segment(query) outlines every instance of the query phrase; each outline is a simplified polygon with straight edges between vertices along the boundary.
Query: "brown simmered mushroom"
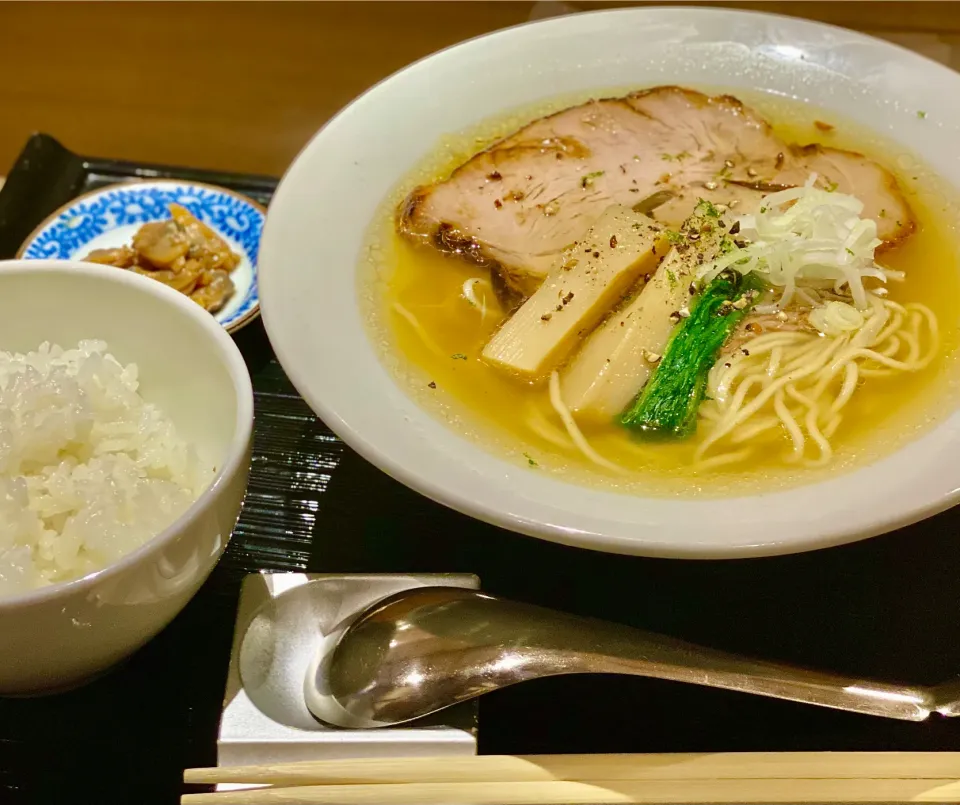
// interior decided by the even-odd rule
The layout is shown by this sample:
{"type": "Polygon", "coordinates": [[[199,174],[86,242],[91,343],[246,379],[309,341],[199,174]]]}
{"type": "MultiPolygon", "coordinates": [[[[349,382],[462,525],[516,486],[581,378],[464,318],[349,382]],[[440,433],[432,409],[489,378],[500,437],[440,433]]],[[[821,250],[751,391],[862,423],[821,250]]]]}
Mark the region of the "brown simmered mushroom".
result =
{"type": "Polygon", "coordinates": [[[99,264],[110,265],[121,268],[128,268],[135,264],[137,254],[130,246],[124,246],[114,249],[97,249],[93,251],[84,258],[85,261],[99,264]]]}
{"type": "Polygon", "coordinates": [[[86,261],[123,268],[159,281],[189,296],[208,311],[216,313],[235,292],[235,286],[229,275],[239,264],[241,259],[219,235],[180,205],[171,204],[169,208],[172,216],[170,220],[145,223],[133,236],[132,246],[95,250],[85,257],[86,261]]]}
{"type": "Polygon", "coordinates": [[[191,294],[196,287],[201,273],[198,265],[191,260],[177,271],[166,269],[155,269],[138,265],[131,266],[131,271],[151,278],[161,282],[185,294],[191,294]]]}
{"type": "Polygon", "coordinates": [[[240,261],[240,256],[233,252],[225,241],[211,229],[180,205],[170,204],[170,211],[174,221],[180,226],[189,243],[189,255],[201,261],[208,270],[220,269],[229,272],[236,268],[240,261]]]}
{"type": "Polygon", "coordinates": [[[181,227],[172,221],[162,221],[146,223],[133,235],[133,247],[142,260],[157,268],[169,268],[173,270],[178,270],[174,265],[177,259],[186,255],[190,247],[189,241],[181,227]]]}
{"type": "Polygon", "coordinates": [[[209,311],[214,312],[220,309],[233,293],[235,289],[234,283],[226,271],[216,270],[204,273],[201,287],[196,288],[190,295],[191,299],[209,311]]]}

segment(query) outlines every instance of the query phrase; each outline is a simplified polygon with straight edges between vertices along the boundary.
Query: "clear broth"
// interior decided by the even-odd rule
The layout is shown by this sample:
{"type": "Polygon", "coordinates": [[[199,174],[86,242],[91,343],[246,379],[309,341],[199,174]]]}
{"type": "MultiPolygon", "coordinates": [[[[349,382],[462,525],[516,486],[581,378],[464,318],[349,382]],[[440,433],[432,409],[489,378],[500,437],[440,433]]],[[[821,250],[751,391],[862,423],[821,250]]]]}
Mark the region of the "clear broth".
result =
{"type": "Polygon", "coordinates": [[[524,415],[533,400],[545,401],[548,390],[507,377],[479,360],[480,351],[503,318],[494,301],[485,320],[461,298],[464,280],[484,274],[464,261],[407,242],[395,233],[394,216],[397,203],[413,186],[441,178],[482,148],[533,119],[583,100],[573,97],[507,115],[445,142],[391,194],[371,227],[367,257],[360,273],[360,292],[375,341],[386,365],[421,405],[463,435],[533,471],[556,473],[573,482],[605,485],[626,492],[672,496],[692,493],[710,496],[765,491],[814,481],[884,456],[948,414],[957,379],[960,309],[960,270],[956,226],[960,209],[952,191],[914,156],[860,127],[797,102],[742,92],[735,94],[763,114],[785,140],[803,143],[816,142],[863,152],[895,173],[916,217],[919,229],[906,243],[882,255],[884,264],[907,272],[906,281],[890,285],[890,298],[900,302],[920,302],[931,308],[940,322],[941,346],[936,360],[923,372],[866,380],[849,405],[842,425],[831,441],[836,454],[828,467],[817,469],[785,464],[777,453],[747,465],[698,470],[691,465],[697,439],[671,444],[641,444],[615,424],[585,426],[584,433],[601,454],[632,471],[627,477],[610,474],[588,461],[574,447],[562,448],[532,431],[524,415]],[[432,349],[395,308],[397,303],[414,315],[432,343],[432,349]],[[828,135],[814,126],[815,119],[836,127],[828,135]]]}

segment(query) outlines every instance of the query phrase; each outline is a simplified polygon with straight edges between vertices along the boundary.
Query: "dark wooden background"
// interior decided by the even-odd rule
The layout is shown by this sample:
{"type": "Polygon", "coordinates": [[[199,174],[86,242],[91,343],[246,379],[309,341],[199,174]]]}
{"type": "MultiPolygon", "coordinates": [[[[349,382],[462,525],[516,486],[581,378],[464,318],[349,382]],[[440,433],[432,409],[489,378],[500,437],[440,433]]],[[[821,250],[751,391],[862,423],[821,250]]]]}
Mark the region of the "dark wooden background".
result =
{"type": "MultiPolygon", "coordinates": [[[[464,39],[532,19],[582,8],[597,9],[626,3],[550,2],[198,2],[176,3],[0,2],[0,175],[4,174],[32,130],[53,132],[68,147],[84,154],[279,175],[307,140],[337,110],[369,86],[412,61],[464,39]]],[[[941,61],[957,63],[955,46],[960,40],[960,4],[949,2],[739,2],[712,5],[768,10],[830,22],[891,38],[941,61]]]]}

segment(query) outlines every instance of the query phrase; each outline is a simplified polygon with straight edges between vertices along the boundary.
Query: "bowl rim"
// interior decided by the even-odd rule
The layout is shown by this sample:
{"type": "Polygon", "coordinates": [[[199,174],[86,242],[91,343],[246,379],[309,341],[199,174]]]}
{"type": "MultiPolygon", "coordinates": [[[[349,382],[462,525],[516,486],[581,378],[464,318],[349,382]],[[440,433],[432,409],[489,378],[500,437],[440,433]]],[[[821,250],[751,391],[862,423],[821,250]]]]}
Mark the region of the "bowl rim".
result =
{"type": "MultiPolygon", "coordinates": [[[[115,182],[83,192],[63,204],[48,215],[24,238],[12,259],[17,260],[34,259],[22,257],[32,243],[47,227],[68,210],[86,200],[119,189],[147,185],[168,184],[195,187],[218,192],[231,196],[255,209],[261,219],[261,241],[263,227],[266,223],[267,207],[246,195],[234,190],[207,182],[161,177],[157,178],[137,177],[126,181],[115,182]]],[[[227,326],[220,324],[222,328],[232,335],[254,321],[260,316],[259,279],[260,265],[258,248],[256,272],[253,284],[256,289],[257,299],[256,304],[239,319],[227,326]]],[[[83,262],[78,259],[65,262],[83,262]]],[[[212,316],[216,320],[215,314],[207,314],[212,316]]]]}
{"type": "MultiPolygon", "coordinates": [[[[708,560],[759,558],[820,550],[874,537],[909,525],[943,511],[960,502],[960,486],[942,497],[904,507],[895,513],[865,516],[859,522],[829,527],[827,535],[814,533],[802,539],[752,541],[744,539],[735,543],[704,543],[668,544],[662,539],[644,543],[621,535],[584,530],[545,519],[543,514],[536,516],[511,511],[505,504],[497,509],[475,501],[469,492],[443,483],[439,473],[430,474],[406,468],[400,449],[379,447],[344,414],[344,408],[311,391],[308,373],[302,361],[288,360],[288,339],[280,337],[282,312],[271,313],[274,303],[268,292],[262,308],[264,324],[276,354],[292,383],[312,408],[344,442],[379,469],[425,497],[487,523],[550,542],[592,550],[649,557],[708,560]]],[[[882,47],[887,53],[956,81],[958,73],[935,60],[895,43],[833,24],[762,11],[701,6],[658,6],[594,10],[524,22],[452,44],[398,69],[350,101],[317,130],[297,154],[284,173],[275,192],[261,242],[261,256],[272,241],[271,235],[286,204],[297,201],[283,192],[302,163],[328,131],[337,126],[363,102],[403,74],[412,72],[450,51],[477,45],[481,41],[515,35],[519,30],[537,26],[545,30],[570,24],[570,18],[632,18],[639,23],[659,14],[668,14],[675,20],[686,18],[732,18],[751,22],[776,21],[817,33],[832,32],[845,36],[845,45],[868,44],[882,47]]],[[[939,430],[934,426],[896,448],[892,457],[939,430]]],[[[786,492],[833,483],[838,477],[791,488],[786,492]]],[[[551,474],[555,493],[571,482],[551,474]]],[[[769,494],[764,491],[728,498],[758,500],[769,494]]],[[[853,468],[842,477],[854,476],[882,459],[853,468]]],[[[436,422],[451,438],[460,435],[444,423],[436,422]]],[[[474,450],[503,459],[471,443],[474,450]]],[[[427,419],[436,419],[414,402],[427,419]]],[[[400,392],[412,401],[407,390],[400,392]]]]}
{"type": "MultiPolygon", "coordinates": [[[[25,592],[0,596],[0,614],[79,593],[134,567],[176,539],[187,524],[193,521],[221,495],[225,487],[247,461],[248,449],[252,439],[254,402],[252,382],[242,354],[230,335],[212,316],[179,292],[151,279],[111,267],[77,261],[45,260],[0,260],[0,275],[7,273],[60,275],[66,272],[79,272],[107,281],[134,288],[135,292],[151,295],[176,308],[199,324],[216,345],[231,378],[235,395],[237,420],[226,459],[211,482],[181,515],[163,530],[138,547],[107,566],[72,580],[47,585],[25,592]]],[[[225,546],[229,543],[230,535],[226,535],[225,546]]]]}

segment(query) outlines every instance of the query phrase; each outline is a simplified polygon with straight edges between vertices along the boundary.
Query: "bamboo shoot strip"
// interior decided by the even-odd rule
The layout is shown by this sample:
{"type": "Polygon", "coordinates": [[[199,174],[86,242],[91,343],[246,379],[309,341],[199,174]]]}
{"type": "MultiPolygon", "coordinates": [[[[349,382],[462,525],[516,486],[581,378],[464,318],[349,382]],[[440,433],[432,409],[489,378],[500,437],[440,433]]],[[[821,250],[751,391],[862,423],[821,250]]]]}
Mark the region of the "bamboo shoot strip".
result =
{"type": "Polygon", "coordinates": [[[656,248],[663,238],[663,228],[650,219],[624,207],[613,206],[608,208],[583,239],[566,251],[560,264],[536,291],[493,336],[481,354],[487,362],[528,379],[546,376],[565,358],[582,337],[590,332],[644,272],[650,270],[656,257],[656,248]]]}

